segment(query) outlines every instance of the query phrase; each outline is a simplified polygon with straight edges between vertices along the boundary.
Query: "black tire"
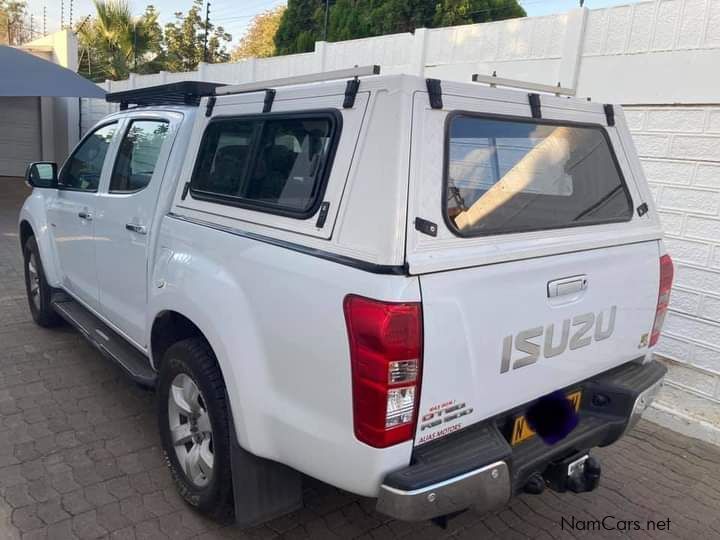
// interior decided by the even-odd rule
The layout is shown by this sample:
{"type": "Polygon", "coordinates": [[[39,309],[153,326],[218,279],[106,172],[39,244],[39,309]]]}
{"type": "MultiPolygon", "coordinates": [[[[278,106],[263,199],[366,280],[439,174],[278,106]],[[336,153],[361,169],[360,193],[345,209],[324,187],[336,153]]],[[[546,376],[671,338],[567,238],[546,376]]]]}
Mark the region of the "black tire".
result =
{"type": "Polygon", "coordinates": [[[58,326],[62,323],[62,319],[54,310],[51,305],[51,298],[53,290],[47,282],[37,243],[35,237],[31,235],[26,242],[23,249],[25,282],[29,307],[33,320],[41,327],[49,328],[58,326]],[[34,261],[34,277],[31,271],[31,260],[34,261]]]}
{"type": "Polygon", "coordinates": [[[202,337],[194,337],[175,343],[168,349],[163,357],[157,385],[157,397],[159,428],[164,455],[179,494],[191,506],[199,512],[216,521],[227,523],[234,519],[233,491],[231,470],[230,435],[229,418],[225,384],[214,354],[208,343],[202,337]],[[207,478],[207,484],[199,488],[189,477],[180,463],[172,439],[170,424],[170,407],[169,400],[172,383],[180,373],[188,376],[199,390],[212,427],[212,450],[214,457],[212,472],[207,478]]]}

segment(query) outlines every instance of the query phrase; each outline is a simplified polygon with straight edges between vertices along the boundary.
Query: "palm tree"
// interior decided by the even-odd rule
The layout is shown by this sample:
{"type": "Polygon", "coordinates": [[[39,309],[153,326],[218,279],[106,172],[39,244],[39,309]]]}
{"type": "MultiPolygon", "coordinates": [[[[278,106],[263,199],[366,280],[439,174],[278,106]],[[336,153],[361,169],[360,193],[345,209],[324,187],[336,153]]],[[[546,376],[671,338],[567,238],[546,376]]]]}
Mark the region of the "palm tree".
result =
{"type": "Polygon", "coordinates": [[[146,70],[154,57],[161,53],[162,32],[158,23],[158,13],[150,5],[141,17],[133,17],[128,2],[124,0],[94,0],[96,14],[90,21],[86,21],[77,27],[81,49],[80,72],[92,79],[99,80],[106,78],[114,80],[126,79],[131,71],[142,72],[146,70]]]}

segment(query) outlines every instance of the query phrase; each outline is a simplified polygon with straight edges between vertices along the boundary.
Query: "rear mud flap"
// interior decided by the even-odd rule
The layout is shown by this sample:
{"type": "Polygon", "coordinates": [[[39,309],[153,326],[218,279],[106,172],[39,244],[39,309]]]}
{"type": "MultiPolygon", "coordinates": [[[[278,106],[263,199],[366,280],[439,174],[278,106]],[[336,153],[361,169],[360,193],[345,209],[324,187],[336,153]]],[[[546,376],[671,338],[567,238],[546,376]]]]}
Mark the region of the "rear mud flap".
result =
{"type": "Polygon", "coordinates": [[[303,507],[302,484],[302,475],[297,471],[282,464],[253,455],[239,445],[232,416],[230,413],[231,461],[235,515],[235,522],[241,529],[260,524],[303,507]]]}

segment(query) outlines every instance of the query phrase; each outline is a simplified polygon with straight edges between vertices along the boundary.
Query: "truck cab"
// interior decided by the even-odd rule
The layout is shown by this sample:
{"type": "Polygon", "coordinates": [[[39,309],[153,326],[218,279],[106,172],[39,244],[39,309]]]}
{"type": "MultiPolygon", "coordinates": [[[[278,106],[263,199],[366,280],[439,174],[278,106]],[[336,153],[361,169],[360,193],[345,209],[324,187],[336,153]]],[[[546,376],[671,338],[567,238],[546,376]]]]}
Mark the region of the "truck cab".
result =
{"type": "Polygon", "coordinates": [[[610,444],[631,428],[660,387],[666,369],[653,358],[671,291],[672,263],[663,246],[661,228],[620,107],[571,98],[558,88],[523,87],[517,80],[452,82],[404,75],[379,75],[377,65],[289,79],[232,85],[189,82],[109,94],[121,107],[90,130],[60,169],[53,163],[31,164],[26,180],[35,188],[22,209],[19,223],[30,311],[43,327],[68,321],[137,382],[157,391],[159,430],[171,473],[185,501],[205,514],[250,526],[302,505],[301,472],[356,494],[377,498],[380,512],[405,520],[440,518],[474,506],[494,510],[518,492],[589,491],[597,486],[602,468],[589,450],[610,444]]]}

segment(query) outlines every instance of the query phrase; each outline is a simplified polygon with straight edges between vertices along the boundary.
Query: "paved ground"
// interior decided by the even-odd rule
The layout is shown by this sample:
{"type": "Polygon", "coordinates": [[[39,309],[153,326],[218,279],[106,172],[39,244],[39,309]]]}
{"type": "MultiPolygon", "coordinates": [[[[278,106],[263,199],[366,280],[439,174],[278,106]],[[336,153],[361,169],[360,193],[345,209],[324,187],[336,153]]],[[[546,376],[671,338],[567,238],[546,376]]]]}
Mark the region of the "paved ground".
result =
{"type": "Polygon", "coordinates": [[[46,331],[32,324],[26,304],[15,221],[25,190],[21,183],[0,178],[0,538],[191,538],[393,538],[477,538],[638,537],[720,538],[720,449],[682,436],[643,421],[631,436],[611,447],[597,451],[605,469],[600,490],[577,496],[552,494],[518,497],[504,510],[491,514],[465,513],[451,521],[446,531],[428,523],[408,524],[392,521],[374,512],[372,500],[358,498],[308,478],[304,510],[248,531],[218,527],[192,513],[176,495],[159,453],[153,394],[139,389],[69,329],[46,331]],[[638,526],[646,528],[648,519],[669,522],[670,532],[628,530],[619,520],[639,520],[638,526]],[[609,516],[604,523],[625,530],[593,531],[582,524],[609,516]],[[577,524],[573,531],[562,519],[577,524]]]}

